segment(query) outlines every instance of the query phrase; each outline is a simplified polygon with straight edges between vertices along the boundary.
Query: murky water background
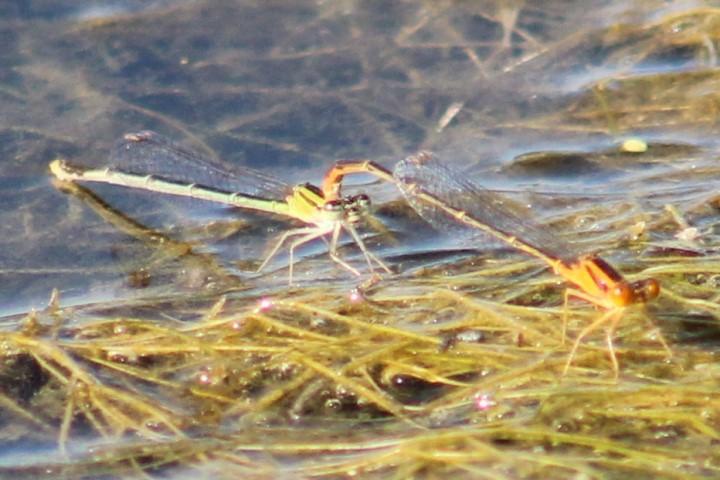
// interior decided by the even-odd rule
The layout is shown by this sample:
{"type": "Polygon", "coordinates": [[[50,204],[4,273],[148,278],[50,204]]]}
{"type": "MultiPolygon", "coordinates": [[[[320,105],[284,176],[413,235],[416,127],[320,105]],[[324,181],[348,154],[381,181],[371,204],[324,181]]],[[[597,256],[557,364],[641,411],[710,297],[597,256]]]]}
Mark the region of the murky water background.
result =
{"type": "MultiPolygon", "coordinates": [[[[2,11],[2,154],[2,230],[0,303],[6,313],[43,305],[53,287],[79,298],[127,296],[125,275],[142,255],[133,241],[51,186],[46,165],[58,156],[82,163],[101,164],[115,140],[126,132],[150,128],[228,162],[259,168],[286,181],[318,181],[326,167],[341,158],[373,158],[388,165],[421,148],[432,149],[449,162],[470,170],[489,187],[569,193],[619,194],[636,200],[657,189],[683,182],[710,191],[714,181],[706,175],[687,176],[714,166],[714,43],[706,28],[718,19],[692,15],[692,3],[639,2],[623,5],[611,2],[502,3],[434,3],[276,2],[186,2],[21,2],[2,11]],[[652,158],[616,152],[618,142],[631,134],[659,144],[652,158]],[[523,154],[550,151],[549,156],[527,160],[523,154]]],[[[179,202],[115,189],[100,189],[115,207],[156,228],[166,228],[190,214],[205,222],[209,207],[179,202]]],[[[227,255],[252,260],[261,255],[267,236],[255,230],[232,238],[237,248],[216,247],[227,255]]]]}
{"type": "MultiPolygon", "coordinates": [[[[110,187],[92,188],[109,206],[175,241],[191,243],[194,253],[182,255],[106,220],[91,207],[92,201],[63,193],[53,186],[46,165],[59,156],[78,163],[101,164],[115,141],[127,132],[152,129],[226,163],[250,166],[288,182],[320,182],[323,172],[338,159],[370,158],[388,166],[419,149],[428,149],[490,188],[502,190],[534,208],[540,221],[549,223],[574,241],[609,248],[610,259],[624,262],[640,249],[627,231],[637,226],[651,256],[673,249],[712,251],[717,242],[718,139],[720,2],[664,1],[363,2],[357,1],[36,1],[0,2],[0,313],[8,315],[45,307],[55,287],[64,305],[199,296],[228,291],[262,293],[285,288],[285,253],[262,275],[252,273],[272,239],[289,224],[279,219],[110,187]],[[663,209],[670,203],[702,236],[689,242],[675,237],[680,229],[663,209]],[[621,142],[635,136],[650,145],[646,153],[622,152],[621,142]]],[[[360,181],[379,207],[377,216],[392,231],[395,242],[378,233],[368,240],[374,251],[402,271],[454,259],[458,249],[478,246],[435,235],[395,202],[400,194],[387,186],[360,181]]],[[[308,285],[334,284],[347,290],[357,282],[327,259],[322,243],[301,250],[297,278],[308,285]]],[[[349,246],[345,254],[358,265],[362,258],[349,246]]]]}

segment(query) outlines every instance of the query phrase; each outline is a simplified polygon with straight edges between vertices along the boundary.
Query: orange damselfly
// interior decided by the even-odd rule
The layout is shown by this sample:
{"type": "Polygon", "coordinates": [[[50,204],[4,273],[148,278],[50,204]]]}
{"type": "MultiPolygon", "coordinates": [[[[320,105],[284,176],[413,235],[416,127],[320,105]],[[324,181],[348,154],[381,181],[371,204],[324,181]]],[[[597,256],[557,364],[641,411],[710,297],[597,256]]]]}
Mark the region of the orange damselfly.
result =
{"type": "MultiPolygon", "coordinates": [[[[354,173],[369,173],[397,185],[415,210],[433,226],[446,226],[448,221],[487,233],[517,249],[541,259],[570,284],[565,293],[565,311],[563,316],[562,341],[565,342],[567,323],[567,303],[570,296],[583,299],[607,311],[578,334],[562,373],[566,374],[581,342],[589,333],[606,324],[606,340],[614,372],[618,375],[619,367],[612,338],[625,306],[647,302],[657,297],[660,291],[659,282],[653,278],[630,282],[598,255],[583,253],[538,225],[529,217],[508,206],[509,201],[498,194],[469,181],[437,160],[432,153],[423,151],[398,163],[392,172],[371,161],[346,161],[337,163],[326,175],[323,185],[325,199],[339,198],[343,176],[354,173]]],[[[660,344],[670,353],[665,340],[659,335],[660,344]]]]}

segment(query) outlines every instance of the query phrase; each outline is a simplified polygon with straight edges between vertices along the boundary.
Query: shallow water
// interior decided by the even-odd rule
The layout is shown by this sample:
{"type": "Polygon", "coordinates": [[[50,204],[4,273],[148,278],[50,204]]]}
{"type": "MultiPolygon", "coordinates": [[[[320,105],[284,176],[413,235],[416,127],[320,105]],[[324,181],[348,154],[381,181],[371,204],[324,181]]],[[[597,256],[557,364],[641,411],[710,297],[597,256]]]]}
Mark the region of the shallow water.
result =
{"type": "MultiPolygon", "coordinates": [[[[6,313],[42,306],[54,286],[76,293],[117,287],[119,298],[129,294],[120,284],[133,255],[122,252],[129,239],[50,185],[46,164],[57,156],[101,165],[115,140],[125,132],[153,128],[206,154],[273,173],[287,181],[318,181],[325,168],[340,158],[373,158],[388,165],[421,148],[430,149],[492,188],[545,190],[562,193],[619,193],[636,199],[665,187],[712,191],[714,180],[714,61],[711,35],[718,20],[712,15],[694,13],[692,1],[684,8],[652,2],[594,2],[592,7],[563,2],[524,5],[521,9],[491,2],[470,4],[398,2],[388,11],[378,4],[294,2],[265,8],[255,2],[118,2],[93,2],[81,8],[74,2],[25,2],[4,12],[0,26],[4,37],[1,123],[3,221],[0,304],[6,313]],[[670,144],[667,155],[618,154],[617,143],[634,134],[653,144],[670,144]],[[442,118],[454,104],[461,107],[445,127],[442,118]],[[536,152],[550,153],[531,162],[515,160],[536,152]],[[552,152],[564,152],[566,159],[554,160],[552,152]]],[[[182,203],[179,214],[156,196],[110,190],[115,208],[138,217],[130,196],[141,196],[140,210],[156,209],[149,226],[163,228],[190,214],[201,224],[208,206],[182,203]]],[[[225,249],[227,256],[255,260],[263,249],[225,249]]],[[[253,246],[268,240],[261,234],[244,238],[253,246]]],[[[385,188],[376,198],[380,202],[397,194],[385,188]]],[[[211,216],[227,219],[229,214],[215,208],[211,216]]]]}

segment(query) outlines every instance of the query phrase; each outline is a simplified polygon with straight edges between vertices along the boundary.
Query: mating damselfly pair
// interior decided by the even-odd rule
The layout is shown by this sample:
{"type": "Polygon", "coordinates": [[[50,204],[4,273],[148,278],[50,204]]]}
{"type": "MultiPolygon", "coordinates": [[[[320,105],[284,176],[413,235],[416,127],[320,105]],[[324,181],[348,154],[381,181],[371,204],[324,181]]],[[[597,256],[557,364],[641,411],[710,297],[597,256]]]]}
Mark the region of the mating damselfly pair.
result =
{"type": "MultiPolygon", "coordinates": [[[[619,372],[611,335],[625,307],[654,299],[660,292],[659,282],[652,278],[630,282],[599,256],[583,253],[537,224],[530,218],[510,209],[502,196],[465,179],[458,173],[440,162],[430,152],[421,152],[398,162],[392,172],[376,163],[366,160],[338,162],[326,173],[321,188],[307,183],[292,187],[252,169],[238,167],[233,171],[227,171],[200,155],[153,132],[145,131],[125,135],[113,151],[107,164],[99,169],[82,168],[59,159],[50,164],[50,171],[61,181],[103,183],[187,197],[285,216],[302,222],[304,226],[288,230],[281,236],[259,267],[263,268],[285,243],[289,242],[289,280],[292,284],[294,253],[296,248],[315,239],[329,237],[328,248],[331,259],[358,277],[361,272],[338,255],[337,248],[341,233],[346,231],[361,250],[371,273],[376,266],[391,274],[387,265],[366,247],[356,227],[369,214],[370,200],[366,195],[343,196],[341,187],[344,176],[356,173],[368,173],[398,186],[413,208],[432,225],[441,226],[449,221],[469,229],[484,232],[547,263],[555,274],[562,276],[570,285],[565,294],[565,304],[570,296],[587,301],[607,311],[578,335],[565,368],[567,370],[581,340],[592,331],[603,325],[607,326],[607,342],[614,371],[619,372]]],[[[562,336],[564,342],[567,317],[564,313],[562,336]]]]}

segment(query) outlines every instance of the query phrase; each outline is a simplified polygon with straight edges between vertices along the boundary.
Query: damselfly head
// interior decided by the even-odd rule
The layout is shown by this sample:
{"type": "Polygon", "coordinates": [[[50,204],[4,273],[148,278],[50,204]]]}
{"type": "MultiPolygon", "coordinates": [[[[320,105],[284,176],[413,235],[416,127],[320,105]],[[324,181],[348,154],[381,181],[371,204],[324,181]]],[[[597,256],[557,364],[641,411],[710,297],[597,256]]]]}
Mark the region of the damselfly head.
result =
{"type": "Polygon", "coordinates": [[[348,201],[351,206],[356,207],[360,209],[367,210],[370,208],[371,202],[370,197],[365,194],[359,194],[349,198],[348,201]]]}
{"type": "Polygon", "coordinates": [[[650,301],[657,297],[660,291],[660,286],[658,281],[653,278],[649,278],[630,283],[623,281],[619,282],[613,285],[608,293],[609,298],[612,303],[617,306],[622,307],[635,303],[645,303],[650,301]]]}
{"type": "Polygon", "coordinates": [[[653,278],[649,278],[647,279],[640,280],[631,284],[636,301],[641,302],[647,302],[654,299],[659,295],[661,288],[659,282],[653,278]]]}
{"type": "Polygon", "coordinates": [[[338,221],[342,220],[344,216],[346,211],[346,207],[345,200],[339,199],[325,202],[322,207],[322,210],[328,218],[328,220],[334,221],[338,221]]]}
{"type": "Polygon", "coordinates": [[[370,197],[365,194],[359,194],[344,199],[345,204],[346,218],[350,223],[358,223],[362,218],[368,214],[371,203],[370,197]]]}

